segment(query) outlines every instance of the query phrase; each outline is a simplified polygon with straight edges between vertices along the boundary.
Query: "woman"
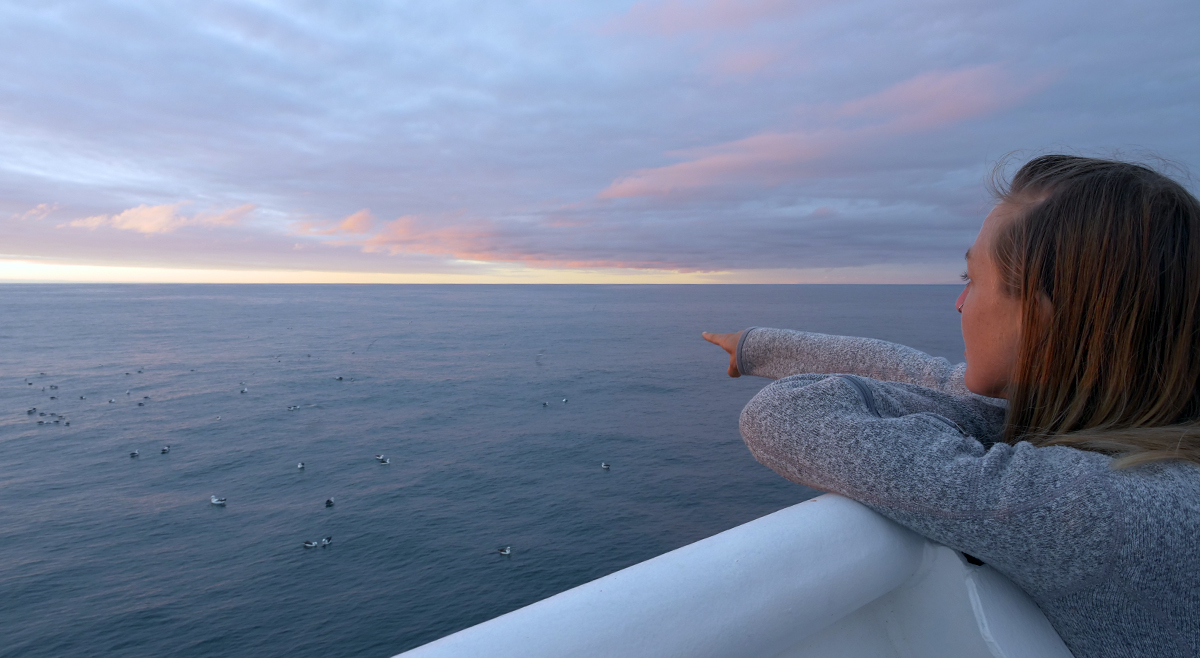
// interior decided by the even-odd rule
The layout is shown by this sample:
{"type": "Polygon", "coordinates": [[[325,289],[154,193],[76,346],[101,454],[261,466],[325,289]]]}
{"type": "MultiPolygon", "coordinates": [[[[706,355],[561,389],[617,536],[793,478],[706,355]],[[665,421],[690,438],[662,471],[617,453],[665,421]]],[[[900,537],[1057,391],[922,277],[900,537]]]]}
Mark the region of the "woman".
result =
{"type": "Polygon", "coordinates": [[[756,459],[793,481],[852,498],[927,537],[977,557],[1007,575],[1033,597],[1075,656],[1200,656],[1200,297],[1200,203],[1179,184],[1135,164],[1057,155],[1036,158],[1018,170],[967,253],[966,287],[958,299],[967,363],[956,366],[907,347],[875,340],[762,328],[703,336],[730,352],[729,374],[777,378],[742,410],[740,429],[756,459]]]}

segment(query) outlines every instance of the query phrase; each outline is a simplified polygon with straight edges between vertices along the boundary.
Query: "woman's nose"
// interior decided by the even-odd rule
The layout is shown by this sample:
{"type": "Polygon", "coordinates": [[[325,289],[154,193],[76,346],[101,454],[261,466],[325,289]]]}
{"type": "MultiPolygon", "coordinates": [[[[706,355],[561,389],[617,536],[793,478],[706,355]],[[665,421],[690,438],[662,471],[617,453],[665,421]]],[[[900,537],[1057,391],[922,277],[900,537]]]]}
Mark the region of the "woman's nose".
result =
{"type": "Polygon", "coordinates": [[[967,287],[964,287],[963,291],[961,292],[956,301],[955,307],[957,311],[961,314],[966,297],[967,293],[967,287]]]}

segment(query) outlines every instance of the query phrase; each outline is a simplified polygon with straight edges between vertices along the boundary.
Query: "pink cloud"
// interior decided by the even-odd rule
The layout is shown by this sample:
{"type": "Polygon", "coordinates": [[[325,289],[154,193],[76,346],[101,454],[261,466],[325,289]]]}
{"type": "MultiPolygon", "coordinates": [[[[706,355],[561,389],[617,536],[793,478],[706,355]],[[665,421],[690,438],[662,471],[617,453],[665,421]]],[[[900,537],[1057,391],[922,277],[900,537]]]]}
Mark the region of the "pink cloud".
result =
{"type": "Polygon", "coordinates": [[[968,69],[927,72],[876,93],[831,107],[808,108],[829,126],[811,131],[767,132],[731,142],[671,153],[686,160],[677,164],[638,170],[616,180],[598,194],[599,199],[608,199],[667,195],[724,183],[739,182],[775,183],[794,175],[796,167],[836,153],[862,151],[871,143],[903,135],[932,130],[1014,106],[1048,82],[1046,77],[1024,82],[1016,81],[998,66],[988,65],[968,69]]]}
{"type": "Polygon", "coordinates": [[[293,226],[292,232],[297,234],[312,235],[333,235],[342,234],[361,235],[370,233],[374,226],[374,217],[369,209],[364,208],[347,216],[335,224],[331,226],[326,223],[310,222],[300,222],[293,226]]]}
{"type": "Polygon", "coordinates": [[[145,234],[168,233],[188,225],[217,226],[226,226],[235,224],[256,207],[251,203],[218,213],[198,213],[190,216],[182,215],[177,211],[189,202],[179,202],[172,204],[166,204],[154,206],[140,205],[113,215],[98,215],[72,221],[62,226],[80,227],[94,229],[105,226],[121,230],[127,230],[145,234]]]}
{"type": "Polygon", "coordinates": [[[31,220],[39,221],[60,208],[59,204],[55,203],[52,204],[42,203],[23,213],[13,215],[13,219],[24,220],[31,220]]]}
{"type": "Polygon", "coordinates": [[[603,240],[621,237],[596,226],[584,231],[572,222],[551,221],[534,223],[502,222],[484,218],[473,219],[459,216],[441,218],[413,215],[407,215],[386,223],[377,234],[358,243],[364,252],[396,255],[408,253],[426,254],[470,261],[518,263],[533,267],[556,268],[624,268],[664,270],[685,272],[706,271],[702,268],[674,264],[660,259],[605,257],[596,252],[630,253],[637,250],[611,246],[607,249],[600,245],[603,240]]]}
{"type": "Polygon", "coordinates": [[[789,0],[704,0],[689,2],[682,0],[666,0],[659,2],[639,2],[632,6],[627,13],[607,24],[607,30],[615,32],[645,32],[668,36],[686,32],[713,31],[744,28],[762,21],[779,18],[801,11],[817,4],[816,0],[803,1],[789,0]]]}

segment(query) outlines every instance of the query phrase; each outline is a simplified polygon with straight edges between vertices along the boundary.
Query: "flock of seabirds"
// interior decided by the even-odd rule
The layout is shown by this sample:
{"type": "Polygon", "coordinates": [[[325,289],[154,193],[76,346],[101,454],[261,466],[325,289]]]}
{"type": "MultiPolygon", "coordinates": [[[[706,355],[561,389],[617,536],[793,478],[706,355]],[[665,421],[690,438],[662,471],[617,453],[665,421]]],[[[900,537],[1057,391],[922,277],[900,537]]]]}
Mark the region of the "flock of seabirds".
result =
{"type": "MultiPolygon", "coordinates": [[[[36,415],[46,420],[38,420],[37,425],[60,424],[70,427],[70,422],[62,414],[40,411],[35,407],[30,407],[26,413],[30,416],[36,415]]],[[[327,536],[319,541],[305,540],[302,545],[306,549],[320,546],[324,548],[332,544],[333,536],[327,536]]],[[[223,507],[227,506],[227,498],[210,494],[210,505],[223,507]]],[[[391,459],[382,454],[375,454],[374,459],[382,465],[389,465],[391,459]]],[[[498,554],[506,556],[511,555],[512,546],[505,546],[497,549],[498,554]]],[[[42,386],[42,392],[53,392],[59,390],[57,385],[42,386]]],[[[128,454],[132,460],[140,457],[140,450],[136,449],[128,454]]],[[[325,501],[325,508],[333,507],[335,503],[333,496],[325,501]]],[[[164,445],[161,449],[161,454],[169,454],[171,445],[164,445]]],[[[242,381],[238,384],[244,387],[239,391],[242,395],[249,392],[245,386],[246,382],[242,381]]],[[[600,468],[606,471],[610,470],[610,464],[601,461],[600,468]]],[[[145,401],[150,400],[150,396],[144,396],[142,401],[137,403],[137,406],[145,406],[145,401]]],[[[300,409],[300,405],[288,405],[288,412],[300,409]]],[[[305,470],[305,462],[298,462],[297,469],[305,470]]],[[[35,385],[27,377],[24,382],[30,386],[35,385]]],[[[51,395],[49,400],[58,400],[58,395],[51,395]]],[[[108,404],[116,404],[116,399],[109,399],[108,404]]],[[[345,381],[342,376],[334,378],[338,381],[345,381]]],[[[79,400],[86,400],[86,396],[79,396],[79,400]]],[[[569,399],[563,398],[562,403],[567,403],[569,399]]],[[[547,407],[549,402],[543,402],[542,406],[547,407]]],[[[127,390],[126,395],[131,396],[131,390],[127,390]]],[[[39,376],[47,376],[43,371],[39,376]]],[[[222,418],[218,414],[217,421],[222,418]]],[[[139,368],[138,373],[144,373],[139,368]]],[[[132,374],[126,371],[125,375],[132,374]]]]}

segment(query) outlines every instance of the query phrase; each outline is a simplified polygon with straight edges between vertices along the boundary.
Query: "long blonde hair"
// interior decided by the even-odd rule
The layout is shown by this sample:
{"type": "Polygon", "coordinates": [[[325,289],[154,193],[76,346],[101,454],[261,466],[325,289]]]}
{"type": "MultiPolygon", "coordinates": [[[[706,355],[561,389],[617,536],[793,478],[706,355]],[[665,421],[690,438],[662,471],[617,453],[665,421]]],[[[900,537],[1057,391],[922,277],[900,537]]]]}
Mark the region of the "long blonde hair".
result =
{"type": "Polygon", "coordinates": [[[1063,155],[1037,157],[1021,167],[1009,184],[995,187],[998,198],[1023,207],[1017,218],[1000,232],[994,254],[1009,294],[1021,299],[1024,321],[1004,437],[1005,442],[1029,441],[1037,445],[1063,445],[1117,455],[1116,468],[1172,458],[1200,463],[1200,202],[1181,185],[1143,165],[1063,155]]]}

